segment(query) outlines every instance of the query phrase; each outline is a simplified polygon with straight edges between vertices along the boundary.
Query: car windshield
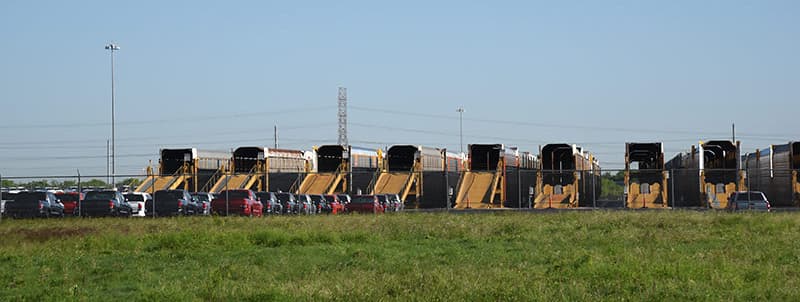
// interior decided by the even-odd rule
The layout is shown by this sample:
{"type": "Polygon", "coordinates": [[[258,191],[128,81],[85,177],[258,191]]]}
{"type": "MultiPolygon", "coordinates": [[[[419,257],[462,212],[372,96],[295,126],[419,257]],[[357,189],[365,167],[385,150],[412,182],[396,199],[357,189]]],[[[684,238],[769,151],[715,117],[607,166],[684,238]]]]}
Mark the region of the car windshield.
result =
{"type": "Polygon", "coordinates": [[[124,197],[129,201],[144,201],[144,199],[143,195],[133,194],[125,194],[124,197]]]}
{"type": "Polygon", "coordinates": [[[385,195],[378,195],[377,197],[380,202],[385,202],[387,199],[385,195]]]}
{"type": "Polygon", "coordinates": [[[13,200],[14,198],[17,194],[13,193],[6,192],[2,192],[2,200],[13,200]]]}
{"type": "Polygon", "coordinates": [[[289,193],[279,193],[275,195],[279,200],[284,201],[290,201],[291,199],[291,194],[289,193]]]}
{"type": "Polygon", "coordinates": [[[351,201],[351,203],[357,203],[364,204],[373,203],[374,201],[374,196],[355,196],[351,201]]]}
{"type": "Polygon", "coordinates": [[[249,195],[247,191],[239,190],[231,190],[227,191],[223,191],[220,193],[220,197],[224,199],[224,198],[235,199],[245,199],[249,198],[249,195]]]}
{"type": "Polygon", "coordinates": [[[193,194],[191,195],[197,199],[197,200],[202,201],[209,201],[208,195],[204,194],[193,194]]]}
{"type": "Polygon", "coordinates": [[[86,193],[85,198],[86,199],[88,200],[93,199],[112,199],[116,197],[116,192],[112,191],[91,191],[86,193]]]}
{"type": "Polygon", "coordinates": [[[262,192],[254,194],[261,200],[264,201],[270,200],[270,194],[268,193],[262,192]]]}
{"type": "Polygon", "coordinates": [[[319,202],[323,200],[322,196],[318,195],[311,195],[311,200],[315,202],[319,202]]]}
{"type": "Polygon", "coordinates": [[[14,201],[17,202],[21,203],[32,202],[37,202],[41,200],[45,200],[46,198],[46,193],[40,192],[26,192],[24,193],[20,193],[15,197],[14,201]]]}
{"type": "Polygon", "coordinates": [[[737,193],[737,197],[736,200],[759,201],[763,201],[765,200],[761,193],[755,192],[745,192],[743,193],[737,193]]]}
{"type": "Polygon", "coordinates": [[[55,195],[63,202],[74,202],[78,201],[78,194],[62,194],[64,193],[55,195]]]}

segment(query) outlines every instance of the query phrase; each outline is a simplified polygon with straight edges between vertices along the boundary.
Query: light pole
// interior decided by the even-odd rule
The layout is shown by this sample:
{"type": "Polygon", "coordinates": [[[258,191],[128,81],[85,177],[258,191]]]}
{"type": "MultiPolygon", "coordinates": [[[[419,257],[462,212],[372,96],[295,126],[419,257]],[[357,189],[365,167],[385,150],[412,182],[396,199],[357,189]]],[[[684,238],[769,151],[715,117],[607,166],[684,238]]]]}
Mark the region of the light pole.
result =
{"type": "Polygon", "coordinates": [[[463,149],[463,114],[464,110],[461,106],[457,108],[457,112],[459,113],[459,124],[460,144],[460,151],[463,155],[464,150],[463,149]]]}
{"type": "Polygon", "coordinates": [[[111,122],[112,120],[111,127],[112,132],[111,147],[111,165],[112,183],[116,189],[115,178],[115,98],[114,75],[114,52],[120,50],[120,47],[112,42],[105,46],[105,49],[110,51],[111,61],[111,122]]]}

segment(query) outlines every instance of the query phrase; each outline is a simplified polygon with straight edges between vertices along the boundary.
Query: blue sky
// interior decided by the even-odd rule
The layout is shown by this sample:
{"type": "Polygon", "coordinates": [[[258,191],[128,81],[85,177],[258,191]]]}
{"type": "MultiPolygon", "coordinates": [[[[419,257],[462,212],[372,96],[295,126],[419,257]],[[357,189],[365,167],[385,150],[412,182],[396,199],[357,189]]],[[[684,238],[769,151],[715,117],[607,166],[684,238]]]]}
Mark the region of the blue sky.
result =
{"type": "Polygon", "coordinates": [[[314,145],[335,143],[337,86],[349,88],[349,138],[354,145],[376,148],[403,142],[458,150],[458,105],[464,105],[464,143],[502,143],[538,153],[538,145],[554,142],[578,143],[596,154],[605,168],[621,168],[625,141],[664,141],[668,159],[701,139],[728,138],[734,122],[745,151],[800,139],[797,124],[800,90],[800,1],[520,1],[472,3],[461,1],[362,1],[218,2],[4,1],[0,3],[0,101],[0,173],[5,176],[61,175],[75,173],[104,175],[106,170],[106,140],[110,139],[110,58],[103,46],[112,40],[123,48],[116,55],[117,171],[122,174],[142,173],[149,160],[156,162],[159,148],[188,146],[219,150],[254,145],[272,146],[272,126],[278,125],[279,147],[309,150],[314,145]]]}

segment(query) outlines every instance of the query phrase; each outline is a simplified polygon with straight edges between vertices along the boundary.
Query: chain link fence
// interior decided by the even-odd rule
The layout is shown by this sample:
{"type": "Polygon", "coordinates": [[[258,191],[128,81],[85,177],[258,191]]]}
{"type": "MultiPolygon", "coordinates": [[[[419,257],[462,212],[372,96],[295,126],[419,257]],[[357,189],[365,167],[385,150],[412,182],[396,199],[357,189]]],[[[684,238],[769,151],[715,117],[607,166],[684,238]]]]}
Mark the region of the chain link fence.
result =
{"type": "MultiPolygon", "coordinates": [[[[148,193],[156,205],[156,191],[164,189],[183,189],[189,192],[198,191],[216,193],[231,189],[248,189],[259,191],[317,194],[345,193],[353,195],[366,194],[397,194],[403,197],[406,209],[456,209],[465,196],[484,196],[488,201],[486,207],[530,209],[567,208],[724,208],[730,194],[737,191],[763,191],[774,207],[797,207],[800,199],[800,184],[797,170],[776,169],[744,170],[728,169],[632,170],[572,171],[566,170],[552,171],[540,170],[510,169],[493,177],[489,183],[467,182],[464,172],[446,172],[436,171],[412,173],[381,173],[374,171],[358,171],[328,175],[313,173],[271,173],[258,175],[217,172],[194,176],[188,175],[153,176],[145,175],[115,175],[116,185],[110,184],[111,177],[104,175],[27,176],[23,177],[1,176],[3,197],[0,206],[0,215],[4,214],[7,202],[18,192],[28,191],[75,192],[116,188],[120,192],[142,191],[148,193]]],[[[224,214],[230,214],[230,205],[226,202],[224,214]]],[[[471,203],[483,202],[474,198],[471,203]]]]}

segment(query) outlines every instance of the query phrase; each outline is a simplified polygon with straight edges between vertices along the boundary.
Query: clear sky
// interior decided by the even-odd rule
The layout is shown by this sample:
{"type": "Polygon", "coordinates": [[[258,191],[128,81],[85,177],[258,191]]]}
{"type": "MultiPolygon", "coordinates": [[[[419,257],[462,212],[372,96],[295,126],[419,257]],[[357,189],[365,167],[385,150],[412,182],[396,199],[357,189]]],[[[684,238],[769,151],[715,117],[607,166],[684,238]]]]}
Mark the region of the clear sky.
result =
{"type": "Polygon", "coordinates": [[[729,138],[733,122],[746,152],[800,138],[797,125],[800,102],[800,1],[366,1],[216,1],[6,1],[0,1],[0,172],[4,176],[59,175],[76,173],[104,175],[106,171],[106,141],[111,138],[110,57],[103,45],[113,41],[122,48],[116,55],[116,149],[118,174],[142,173],[149,160],[156,162],[160,147],[192,147],[219,150],[255,145],[272,146],[274,125],[278,127],[279,147],[309,150],[314,145],[336,143],[337,86],[349,88],[349,139],[354,146],[377,147],[406,143],[459,150],[458,106],[464,105],[464,143],[501,143],[538,154],[539,145],[554,142],[578,143],[596,154],[604,168],[622,168],[625,141],[664,141],[667,159],[702,139],[729,138]]]}

